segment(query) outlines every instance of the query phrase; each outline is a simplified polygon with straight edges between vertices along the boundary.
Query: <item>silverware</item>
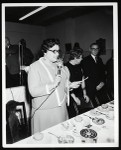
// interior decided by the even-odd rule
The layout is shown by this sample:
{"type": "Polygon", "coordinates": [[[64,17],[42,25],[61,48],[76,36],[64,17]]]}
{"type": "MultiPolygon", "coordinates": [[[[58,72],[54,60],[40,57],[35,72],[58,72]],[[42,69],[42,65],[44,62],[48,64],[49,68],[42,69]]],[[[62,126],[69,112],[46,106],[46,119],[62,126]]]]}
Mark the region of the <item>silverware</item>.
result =
{"type": "Polygon", "coordinates": [[[85,114],[82,115],[89,117],[90,119],[94,119],[94,118],[89,116],[85,114]]]}
{"type": "Polygon", "coordinates": [[[107,116],[108,115],[99,111],[95,111],[103,115],[107,116]]]}
{"type": "Polygon", "coordinates": [[[85,127],[89,128],[93,125],[89,124],[85,126],[85,127]]]}
{"type": "Polygon", "coordinates": [[[58,136],[50,132],[47,132],[52,135],[53,135],[57,138],[60,138],[60,136],[58,136]]]}
{"type": "Polygon", "coordinates": [[[108,107],[114,108],[114,106],[108,105],[108,107]]]}
{"type": "Polygon", "coordinates": [[[70,121],[70,122],[74,129],[76,126],[73,121],[70,121]]]}

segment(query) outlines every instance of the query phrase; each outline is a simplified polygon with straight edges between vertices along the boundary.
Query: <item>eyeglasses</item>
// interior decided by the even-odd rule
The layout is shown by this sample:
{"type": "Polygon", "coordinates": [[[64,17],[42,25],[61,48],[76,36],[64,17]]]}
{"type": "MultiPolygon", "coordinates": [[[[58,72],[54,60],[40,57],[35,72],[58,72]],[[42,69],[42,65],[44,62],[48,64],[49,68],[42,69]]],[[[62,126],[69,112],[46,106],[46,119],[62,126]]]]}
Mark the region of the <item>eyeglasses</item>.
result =
{"type": "Polygon", "coordinates": [[[59,50],[47,50],[53,52],[54,54],[59,53],[59,50]]]}
{"type": "Polygon", "coordinates": [[[90,48],[93,50],[99,50],[99,48],[90,48]]]}

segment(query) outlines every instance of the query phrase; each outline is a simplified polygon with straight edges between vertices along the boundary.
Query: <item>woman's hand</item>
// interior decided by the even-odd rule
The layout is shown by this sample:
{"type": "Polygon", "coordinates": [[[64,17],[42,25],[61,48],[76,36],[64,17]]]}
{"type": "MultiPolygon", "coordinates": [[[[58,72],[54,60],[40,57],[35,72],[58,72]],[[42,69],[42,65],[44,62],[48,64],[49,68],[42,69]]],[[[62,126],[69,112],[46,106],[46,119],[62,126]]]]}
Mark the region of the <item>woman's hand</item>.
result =
{"type": "Polygon", "coordinates": [[[79,98],[77,97],[75,97],[73,98],[77,105],[81,105],[81,102],[79,98]]]}
{"type": "Polygon", "coordinates": [[[57,87],[61,81],[61,77],[62,76],[58,75],[55,77],[54,86],[55,87],[57,87]]]}
{"type": "Polygon", "coordinates": [[[89,97],[86,95],[84,95],[85,102],[88,103],[89,101],[89,97]]]}
{"type": "Polygon", "coordinates": [[[76,96],[76,100],[75,100],[77,105],[81,105],[81,100],[77,97],[76,96]]]}
{"type": "Polygon", "coordinates": [[[71,88],[69,89],[74,89],[78,88],[81,84],[81,82],[79,81],[74,81],[76,82],[71,82],[69,87],[71,88]]]}
{"type": "Polygon", "coordinates": [[[76,103],[77,105],[81,105],[81,102],[79,98],[77,97],[76,96],[74,93],[71,93],[71,95],[73,99],[76,103]]]}
{"type": "Polygon", "coordinates": [[[100,83],[96,88],[96,90],[100,90],[104,85],[104,82],[100,82],[100,83]]]}

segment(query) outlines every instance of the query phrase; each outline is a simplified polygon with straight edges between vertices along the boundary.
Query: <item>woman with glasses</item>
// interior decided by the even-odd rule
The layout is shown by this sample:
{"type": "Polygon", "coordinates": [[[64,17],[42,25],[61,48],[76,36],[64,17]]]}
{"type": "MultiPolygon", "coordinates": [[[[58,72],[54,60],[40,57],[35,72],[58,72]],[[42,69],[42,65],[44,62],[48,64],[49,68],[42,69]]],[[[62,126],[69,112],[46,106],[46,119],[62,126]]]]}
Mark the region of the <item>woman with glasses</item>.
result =
{"type": "Polygon", "coordinates": [[[55,39],[47,39],[43,41],[41,48],[41,49],[43,53],[45,55],[31,65],[28,73],[28,83],[29,91],[32,97],[32,105],[31,122],[32,134],[39,132],[57,124],[64,121],[68,119],[68,116],[66,104],[69,103],[68,92],[70,87],[71,88],[76,88],[78,87],[80,83],[76,82],[72,83],[69,83],[68,76],[68,72],[66,68],[62,65],[62,63],[59,58],[60,46],[59,40],[55,39]]]}

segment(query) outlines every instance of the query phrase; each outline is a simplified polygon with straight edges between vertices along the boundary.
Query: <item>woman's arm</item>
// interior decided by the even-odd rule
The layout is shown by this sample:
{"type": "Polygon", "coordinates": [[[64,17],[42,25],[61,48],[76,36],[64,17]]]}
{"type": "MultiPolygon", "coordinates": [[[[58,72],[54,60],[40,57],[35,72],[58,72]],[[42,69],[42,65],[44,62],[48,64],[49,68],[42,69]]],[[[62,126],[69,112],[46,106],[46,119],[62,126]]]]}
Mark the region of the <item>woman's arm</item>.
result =
{"type": "Polygon", "coordinates": [[[76,96],[74,93],[71,93],[71,96],[78,106],[79,105],[81,104],[81,100],[77,97],[76,96]]]}
{"type": "MultiPolygon", "coordinates": [[[[85,97],[86,102],[89,102],[89,97],[87,95],[85,83],[85,81],[83,81],[81,85],[82,87],[83,93],[84,99],[85,97]]],[[[82,80],[84,80],[84,76],[83,75],[82,80]]]]}

